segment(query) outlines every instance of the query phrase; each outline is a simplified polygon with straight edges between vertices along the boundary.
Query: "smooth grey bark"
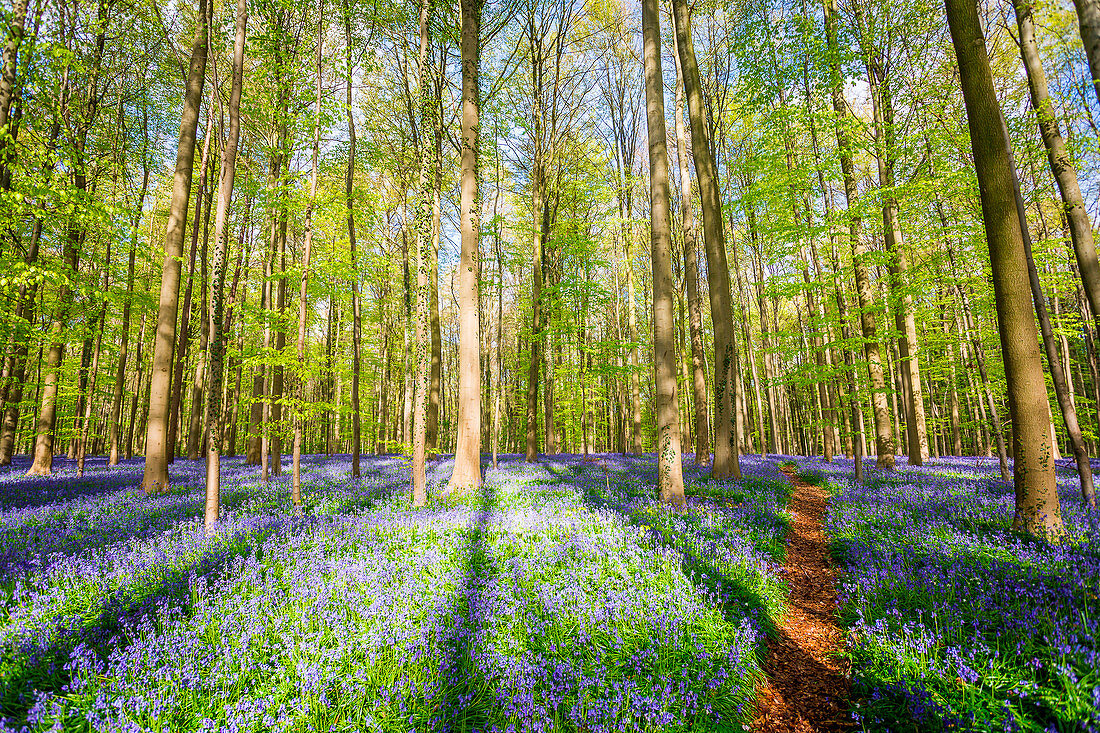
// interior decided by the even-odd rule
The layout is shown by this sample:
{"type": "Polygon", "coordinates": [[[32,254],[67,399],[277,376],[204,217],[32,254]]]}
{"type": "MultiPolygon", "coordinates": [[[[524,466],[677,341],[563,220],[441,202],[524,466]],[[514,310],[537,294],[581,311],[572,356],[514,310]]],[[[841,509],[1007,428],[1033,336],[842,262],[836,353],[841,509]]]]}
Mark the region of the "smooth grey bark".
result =
{"type": "Polygon", "coordinates": [[[642,23],[650,176],[651,226],[651,261],[653,281],[653,325],[657,427],[658,473],[658,491],[662,504],[681,507],[685,505],[677,399],[676,360],[671,252],[672,246],[663,80],[661,69],[661,47],[658,0],[642,0],[642,23]]]}
{"type": "Polygon", "coordinates": [[[448,497],[472,493],[481,486],[480,456],[481,448],[481,377],[479,353],[480,336],[479,309],[479,218],[478,165],[480,100],[479,80],[482,0],[460,0],[461,18],[460,46],[462,71],[461,80],[462,117],[461,138],[461,207],[460,220],[461,242],[457,289],[459,306],[458,387],[456,418],[457,430],[454,468],[445,492],[448,497]]]}
{"type": "Polygon", "coordinates": [[[224,297],[228,255],[228,218],[234,186],[240,124],[239,110],[243,83],[243,69],[247,19],[247,0],[237,0],[231,90],[228,108],[229,120],[228,136],[223,150],[219,178],[217,212],[215,218],[215,249],[212,269],[213,281],[210,293],[210,325],[212,330],[210,342],[209,407],[210,422],[206,454],[206,471],[204,517],[204,527],[208,536],[214,533],[220,514],[220,457],[223,425],[221,405],[223,370],[226,334],[224,330],[225,304],[224,297]]]}
{"type": "Polygon", "coordinates": [[[712,477],[719,479],[741,477],[737,440],[736,387],[739,377],[731,303],[731,294],[722,211],[715,162],[709,139],[702,87],[691,35],[690,11],[685,0],[672,0],[672,12],[689,113],[693,155],[702,211],[704,244],[706,253],[711,312],[714,331],[714,393],[715,407],[714,430],[714,457],[711,472],[712,477]]]}
{"type": "Polygon", "coordinates": [[[1045,386],[1028,280],[1025,249],[1015,195],[1016,181],[1007,129],[995,91],[989,60],[975,0],[945,0],[948,22],[958,63],[973,152],[992,271],[1000,338],[1004,359],[1010,415],[1012,423],[1014,468],[1013,478],[1016,500],[1013,529],[1057,541],[1064,535],[1055,476],[1045,386]]]}

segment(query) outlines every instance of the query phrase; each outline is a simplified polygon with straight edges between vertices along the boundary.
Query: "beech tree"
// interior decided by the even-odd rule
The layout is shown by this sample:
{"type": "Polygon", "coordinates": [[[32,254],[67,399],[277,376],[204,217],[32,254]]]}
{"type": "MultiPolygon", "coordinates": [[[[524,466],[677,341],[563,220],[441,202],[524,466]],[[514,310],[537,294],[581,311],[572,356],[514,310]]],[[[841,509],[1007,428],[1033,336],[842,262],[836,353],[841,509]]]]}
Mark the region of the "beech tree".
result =
{"type": "Polygon", "coordinates": [[[1009,408],[1013,426],[1013,482],[1017,499],[1013,528],[1031,534],[1058,539],[1063,533],[1052,452],[1045,386],[1026,272],[1024,243],[1016,201],[1016,181],[1007,129],[993,85],[988,55],[974,0],[946,0],[946,8],[953,43],[958,60],[963,97],[965,101],[993,277],[1001,346],[1004,354],[1009,408]]]}
{"type": "Polygon", "coordinates": [[[168,442],[169,400],[180,278],[182,250],[191,185],[196,134],[205,78],[208,44],[208,5],[206,0],[199,0],[195,32],[187,78],[172,193],[171,206],[166,235],[150,384],[149,411],[145,444],[145,469],[142,486],[147,493],[164,492],[169,486],[168,466],[170,446],[168,442]]]}
{"type": "MultiPolygon", "coordinates": [[[[206,449],[206,491],[204,525],[207,534],[211,534],[220,515],[220,457],[222,446],[221,394],[223,374],[225,299],[225,286],[228,252],[228,220],[236,173],[236,165],[240,131],[240,108],[244,70],[244,55],[247,27],[247,0],[237,0],[231,88],[228,106],[229,127],[220,168],[217,211],[215,218],[215,250],[212,267],[213,282],[210,294],[210,313],[212,332],[210,340],[210,392],[209,409],[210,413],[209,434],[206,449]]],[[[295,487],[295,503],[300,505],[297,481],[295,487]]]]}
{"type": "Polygon", "coordinates": [[[703,234],[706,254],[711,315],[714,331],[714,457],[711,474],[715,478],[740,478],[739,447],[736,443],[737,436],[735,394],[736,386],[740,378],[737,367],[736,347],[733,337],[733,321],[723,219],[713,156],[708,137],[698,68],[691,36],[691,19],[687,4],[681,0],[674,0],[672,7],[678,53],[688,105],[693,155],[702,208],[703,234]]]}
{"type": "Polygon", "coordinates": [[[461,190],[460,213],[461,248],[457,284],[459,299],[459,329],[457,431],[454,468],[446,491],[446,495],[459,495],[477,490],[481,484],[480,454],[481,450],[481,393],[479,299],[479,205],[478,174],[480,94],[479,85],[480,43],[482,0],[460,0],[461,18],[460,41],[462,70],[461,81],[462,124],[461,129],[461,190]]]}
{"type": "Polygon", "coordinates": [[[664,108],[664,85],[661,67],[660,20],[657,0],[642,0],[642,21],[651,195],[651,239],[653,282],[653,339],[656,366],[658,490],[662,503],[682,507],[685,503],[681,455],[679,418],[677,402],[672,283],[669,179],[664,108]]]}

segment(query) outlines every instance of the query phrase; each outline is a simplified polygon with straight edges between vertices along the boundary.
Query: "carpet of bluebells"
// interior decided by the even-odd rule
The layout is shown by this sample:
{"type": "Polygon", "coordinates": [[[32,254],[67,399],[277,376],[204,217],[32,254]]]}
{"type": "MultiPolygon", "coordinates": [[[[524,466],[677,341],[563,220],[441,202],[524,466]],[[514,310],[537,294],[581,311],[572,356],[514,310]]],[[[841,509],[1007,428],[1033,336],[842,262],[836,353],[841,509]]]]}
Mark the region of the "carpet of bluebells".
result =
{"type": "MultiPolygon", "coordinates": [[[[566,456],[528,464],[513,456],[486,473],[479,496],[415,510],[408,503],[408,466],[400,457],[368,458],[361,479],[350,479],[348,457],[306,457],[303,471],[304,513],[289,511],[289,475],[264,483],[237,458],[223,461],[223,518],[213,539],[201,531],[203,465],[177,460],[169,494],[149,497],[140,491],[141,464],[131,461],[110,469],[92,459],[83,479],[62,459],[53,478],[25,478],[26,461],[0,471],[0,731],[92,730],[99,731],[635,731],[740,730],[751,718],[764,638],[783,611],[782,565],[788,489],[775,461],[746,456],[742,481],[708,482],[702,470],[685,464],[690,506],[686,512],[666,512],[656,500],[654,458],[566,456]]],[[[442,460],[430,468],[434,488],[445,482],[451,466],[442,460]]],[[[1092,644],[1078,637],[1058,636],[1067,644],[1092,644]]]]}
{"type": "Polygon", "coordinates": [[[852,461],[841,459],[830,465],[818,459],[797,459],[804,479],[828,482],[835,492],[824,526],[843,570],[841,585],[842,612],[850,630],[849,647],[855,691],[862,699],[856,714],[865,730],[918,731],[1100,731],[1100,531],[1097,514],[1084,511],[1078,476],[1070,461],[1058,461],[1057,475],[1068,539],[1057,547],[1012,533],[1013,487],[1000,482],[996,459],[941,458],[915,468],[899,463],[896,473],[877,472],[869,459],[863,485],[851,482],[852,461]]]}

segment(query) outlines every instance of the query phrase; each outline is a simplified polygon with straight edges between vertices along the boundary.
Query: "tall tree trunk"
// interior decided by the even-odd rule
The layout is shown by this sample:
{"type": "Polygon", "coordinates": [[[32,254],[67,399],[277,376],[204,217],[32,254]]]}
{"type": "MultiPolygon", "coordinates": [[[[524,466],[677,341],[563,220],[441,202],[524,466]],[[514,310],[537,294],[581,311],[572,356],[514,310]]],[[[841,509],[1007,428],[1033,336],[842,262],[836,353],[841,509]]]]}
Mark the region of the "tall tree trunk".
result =
{"type": "Polygon", "coordinates": [[[534,219],[532,238],[532,284],[531,289],[532,321],[529,348],[526,393],[526,444],[525,461],[530,462],[537,460],[538,438],[538,392],[543,334],[542,313],[542,303],[544,231],[542,226],[545,191],[545,171],[542,156],[543,144],[543,114],[540,107],[542,79],[541,49],[536,49],[534,23],[533,19],[528,26],[533,82],[532,135],[533,139],[530,181],[532,192],[532,215],[534,219]]]}
{"type": "MultiPolygon", "coordinates": [[[[1040,59],[1034,33],[1033,8],[1031,0],[1015,0],[1014,5],[1018,28],[1020,50],[1027,76],[1033,108],[1037,117],[1039,129],[1047,154],[1049,166],[1059,189],[1075,257],[1088,301],[1094,314],[1100,312],[1100,271],[1090,218],[1082,197],[1077,174],[1063,139],[1058,118],[1050,98],[1046,77],[1040,59]]],[[[1094,78],[1100,70],[1100,4],[1095,0],[1075,0],[1083,38],[1087,34],[1086,47],[1094,78]]]]}
{"type": "Polygon", "coordinates": [[[847,104],[843,94],[837,34],[836,0],[823,0],[831,80],[830,84],[835,117],[835,126],[846,197],[855,284],[860,314],[860,323],[871,391],[876,437],[876,467],[892,471],[895,465],[893,436],[889,413],[881,353],[874,313],[873,293],[866,261],[866,247],[862,239],[861,219],[858,213],[858,198],[852,154],[851,136],[848,130],[847,104]]]}
{"type": "Polygon", "coordinates": [[[432,98],[432,124],[434,140],[434,150],[432,170],[432,200],[431,223],[432,228],[429,267],[430,294],[429,298],[430,364],[427,409],[427,450],[430,455],[436,453],[438,448],[438,430],[441,390],[442,345],[440,327],[438,279],[438,256],[441,237],[442,140],[442,130],[441,107],[443,75],[443,62],[434,75],[435,94],[432,98]]]}
{"type": "Polygon", "coordinates": [[[459,329],[458,388],[456,419],[457,431],[454,469],[446,490],[448,497],[476,491],[481,485],[480,459],[481,419],[481,378],[479,358],[479,224],[478,165],[480,100],[478,83],[480,60],[480,33],[482,0],[460,0],[461,18],[460,42],[462,70],[461,93],[462,100],[461,169],[461,244],[458,281],[459,329]]]}
{"type": "MultiPolygon", "coordinates": [[[[103,332],[106,320],[107,300],[106,297],[94,321],[94,326],[96,330],[95,342],[90,367],[90,374],[79,436],[78,437],[76,455],[78,477],[83,477],[86,452],[87,452],[95,390],[97,381],[99,362],[101,354],[103,332]]],[[[111,240],[107,239],[104,261],[102,290],[105,295],[109,291],[110,283],[111,257],[111,240]]]]}
{"type": "MultiPolygon", "coordinates": [[[[544,338],[543,351],[544,384],[543,393],[544,419],[544,453],[551,455],[560,453],[555,416],[555,403],[556,371],[558,343],[552,330],[553,318],[553,311],[556,305],[554,296],[547,299],[545,321],[547,328],[544,338]]],[[[640,447],[640,403],[636,403],[639,431],[636,437],[636,445],[640,447]]],[[[551,289],[558,284],[551,273],[548,273],[551,289]]]]}
{"type": "Polygon", "coordinates": [[[907,452],[909,465],[922,465],[928,454],[927,430],[920,374],[914,309],[910,292],[898,201],[895,193],[896,133],[890,80],[878,60],[869,56],[867,66],[875,127],[876,156],[881,187],[885,193],[882,203],[882,213],[885,250],[890,255],[889,270],[889,286],[898,338],[899,364],[905,402],[907,452]]]}
{"type": "MultiPolygon", "coordinates": [[[[316,98],[313,131],[309,194],[304,220],[304,249],[299,294],[298,330],[296,346],[298,395],[298,405],[294,412],[293,474],[292,499],[296,511],[300,511],[302,506],[301,493],[301,460],[303,437],[303,411],[306,400],[305,387],[305,359],[308,286],[313,237],[313,215],[316,199],[318,176],[321,118],[323,98],[323,77],[324,0],[318,0],[316,74],[316,98]]],[[[243,4],[247,0],[237,0],[243,4]]]]}
{"type": "MultiPolygon", "coordinates": [[[[333,351],[335,320],[335,297],[329,297],[327,313],[327,324],[325,344],[325,370],[324,384],[325,388],[324,397],[325,402],[332,403],[332,410],[338,414],[335,404],[335,383],[333,351]]],[[[323,427],[325,450],[326,456],[331,456],[334,451],[334,428],[332,420],[324,420],[323,427]]]]}
{"type": "Polygon", "coordinates": [[[246,38],[247,12],[247,0],[238,0],[237,5],[231,91],[229,103],[229,125],[228,136],[223,152],[219,178],[217,211],[215,219],[215,244],[210,309],[212,331],[210,351],[209,410],[210,417],[209,436],[206,448],[206,491],[204,511],[204,525],[207,535],[212,534],[220,515],[220,460],[222,420],[221,400],[224,356],[226,335],[223,330],[224,320],[224,296],[228,254],[228,218],[235,178],[235,169],[239,136],[239,110],[243,80],[244,47],[246,38]]]}
{"type": "Polygon", "coordinates": [[[677,398],[672,269],[671,258],[671,227],[663,79],[661,69],[661,49],[658,0],[642,0],[643,50],[650,164],[651,236],[653,291],[653,323],[657,427],[658,473],[658,491],[663,504],[681,507],[685,505],[677,398]]]}
{"type": "Polygon", "coordinates": [[[428,402],[430,385],[429,343],[431,278],[429,268],[433,225],[431,221],[432,195],[430,175],[434,156],[429,149],[427,131],[433,108],[429,83],[429,31],[433,6],[432,0],[421,0],[420,25],[418,108],[420,116],[420,154],[418,200],[415,217],[416,225],[416,298],[415,349],[413,363],[416,378],[413,384],[412,431],[412,502],[414,507],[423,507],[427,501],[427,486],[426,471],[428,402]]]}
{"type": "Polygon", "coordinates": [[[134,210],[130,233],[131,244],[128,262],[127,277],[127,291],[123,306],[118,362],[116,369],[110,414],[108,466],[118,465],[119,457],[119,445],[122,402],[128,354],[130,323],[136,264],[136,248],[140,223],[143,211],[143,205],[148,189],[150,174],[148,156],[148,109],[146,105],[143,109],[143,134],[142,163],[143,173],[142,186],[134,210]]]}
{"type": "MultiPolygon", "coordinates": [[[[1020,230],[1034,307],[1039,322],[1042,340],[1056,396],[1066,428],[1071,447],[1078,470],[1083,501],[1092,508],[1096,509],[1096,499],[1090,462],[1078,421],[1072,393],[1072,380],[1067,384],[1067,373],[1060,358],[1058,346],[1053,330],[1032,252],[1031,236],[1027,225],[1026,210],[1017,179],[1014,186],[1014,199],[1020,223],[1020,230]]],[[[1052,447],[1057,460],[1057,446],[1052,424],[1050,435],[1052,447]]],[[[1010,150],[1009,160],[1013,161],[1010,150]]]]}
{"type": "Polygon", "coordinates": [[[352,87],[353,72],[351,60],[352,56],[352,45],[350,0],[346,0],[344,10],[346,49],[346,60],[348,69],[345,108],[349,131],[349,142],[348,163],[345,181],[345,193],[347,224],[352,268],[351,299],[353,321],[352,336],[352,382],[351,386],[352,418],[352,477],[360,477],[361,436],[360,429],[360,401],[359,396],[361,317],[359,298],[359,268],[354,216],[354,178],[356,137],[352,101],[353,94],[352,87]]]}
{"type": "MultiPolygon", "coordinates": [[[[642,434],[642,417],[640,376],[641,368],[639,361],[639,338],[637,324],[637,307],[633,257],[634,227],[627,224],[624,228],[625,263],[627,268],[627,305],[629,336],[631,344],[630,349],[631,428],[632,452],[638,454],[643,453],[642,434]]],[[[628,208],[626,214],[629,218],[632,214],[628,208]]]]}
{"type": "Polygon", "coordinates": [[[1007,130],[997,98],[975,0],[946,0],[947,16],[960,71],[960,79],[967,112],[989,252],[1006,377],[1010,415],[1013,428],[1014,482],[1016,505],[1013,529],[1057,540],[1064,535],[1055,478],[1055,466],[1051,456],[1050,425],[1046,410],[1046,391],[1026,272],[1026,257],[1014,192],[1016,184],[1007,130]]]}
{"type": "Polygon", "coordinates": [[[493,410],[491,434],[492,446],[492,468],[497,469],[501,426],[501,401],[503,365],[503,260],[501,248],[502,226],[499,217],[499,209],[501,194],[501,163],[499,149],[499,140],[495,140],[494,148],[497,152],[495,159],[495,184],[493,218],[495,257],[497,264],[496,322],[495,347],[492,354],[495,375],[493,395],[493,410]]]}
{"type": "Polygon", "coordinates": [[[715,408],[714,431],[714,457],[711,474],[716,479],[740,478],[739,447],[736,443],[736,419],[735,391],[739,376],[731,304],[731,297],[722,214],[715,163],[708,136],[706,116],[698,66],[691,37],[690,12],[685,0],[673,0],[672,4],[677,46],[688,104],[693,156],[701,203],[712,321],[714,330],[714,388],[715,408]]]}

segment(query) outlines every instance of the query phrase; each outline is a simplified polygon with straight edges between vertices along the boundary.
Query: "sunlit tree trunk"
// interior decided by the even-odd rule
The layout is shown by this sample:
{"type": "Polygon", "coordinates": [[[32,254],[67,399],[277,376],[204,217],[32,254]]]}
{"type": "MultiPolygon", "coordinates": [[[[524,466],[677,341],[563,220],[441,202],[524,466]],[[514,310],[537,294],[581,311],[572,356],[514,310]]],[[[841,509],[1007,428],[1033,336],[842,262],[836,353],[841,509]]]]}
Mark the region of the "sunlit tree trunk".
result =
{"type": "Polygon", "coordinates": [[[433,185],[431,173],[435,156],[430,152],[428,136],[429,121],[433,113],[429,76],[429,29],[433,7],[433,0],[422,0],[420,11],[420,25],[418,103],[420,134],[420,155],[418,197],[415,216],[416,228],[416,280],[415,301],[416,313],[413,369],[415,374],[412,393],[412,502],[415,507],[423,507],[427,501],[426,460],[427,451],[428,407],[430,384],[430,318],[431,276],[429,271],[432,246],[432,219],[433,185]]]}
{"type": "Polygon", "coordinates": [[[1047,396],[1027,278],[1026,256],[1014,192],[1016,185],[1007,130],[997,98],[975,0],[946,0],[947,17],[958,62],[972,145],[988,245],[1012,425],[1016,508],[1013,529],[1057,540],[1064,534],[1055,479],[1055,467],[1051,454],[1050,426],[1045,407],[1047,396]]]}
{"type": "MultiPolygon", "coordinates": [[[[328,302],[325,347],[324,398],[326,402],[333,403],[332,409],[337,412],[334,400],[334,367],[333,348],[335,321],[334,315],[335,311],[335,297],[330,297],[328,302]]],[[[333,440],[334,436],[334,428],[332,420],[324,420],[322,423],[324,447],[326,456],[331,456],[334,450],[333,440]]]]}
{"type": "Polygon", "coordinates": [[[225,310],[224,294],[228,255],[228,219],[235,179],[235,172],[240,126],[239,112],[243,81],[244,48],[246,37],[247,13],[247,0],[237,0],[231,91],[228,108],[229,120],[228,136],[222,154],[215,221],[215,248],[212,266],[213,281],[210,296],[210,323],[212,330],[210,345],[209,413],[210,417],[209,436],[206,447],[206,471],[204,525],[207,535],[212,534],[220,514],[220,454],[223,430],[221,403],[224,353],[227,334],[224,330],[225,310]]]}
{"type": "Polygon", "coordinates": [[[438,257],[441,235],[442,141],[441,101],[444,72],[442,63],[432,81],[436,91],[432,97],[431,116],[434,141],[431,176],[432,180],[431,243],[428,265],[430,290],[429,299],[430,364],[427,409],[427,449],[430,454],[437,452],[441,388],[442,348],[438,280],[438,257]]]}
{"type": "Polygon", "coordinates": [[[454,469],[446,491],[448,497],[478,490],[481,484],[480,459],[481,421],[481,377],[479,357],[479,221],[478,168],[480,95],[478,85],[480,58],[480,32],[482,0],[460,0],[461,16],[460,42],[462,71],[461,92],[462,105],[461,160],[461,245],[457,291],[459,310],[458,398],[456,415],[457,433],[454,469]]]}
{"type": "Polygon", "coordinates": [[[698,66],[691,37],[690,14],[686,0],[673,0],[672,4],[677,46],[688,104],[693,156],[701,203],[712,321],[714,332],[714,392],[715,408],[714,431],[714,459],[711,473],[714,478],[740,478],[739,447],[736,443],[735,386],[738,380],[735,337],[733,326],[730,285],[721,204],[713,154],[710,145],[698,66]]]}
{"type": "Polygon", "coordinates": [[[501,159],[498,138],[494,147],[497,152],[494,161],[495,184],[493,216],[492,224],[494,233],[494,253],[497,264],[497,286],[495,336],[495,348],[492,353],[494,377],[491,438],[492,444],[492,468],[497,469],[501,435],[501,401],[504,351],[503,344],[503,290],[504,276],[503,271],[504,263],[501,249],[502,243],[502,227],[499,209],[501,198],[501,159]]]}
{"type": "Polygon", "coordinates": [[[532,213],[534,221],[532,229],[532,277],[531,294],[532,316],[528,358],[528,370],[526,390],[526,442],[525,461],[530,462],[536,461],[538,449],[538,392],[543,334],[542,311],[543,260],[544,234],[542,224],[544,205],[545,172],[542,157],[543,113],[540,108],[542,81],[542,69],[541,48],[536,48],[534,20],[531,20],[528,29],[532,71],[533,102],[532,115],[532,132],[533,144],[530,179],[532,194],[532,213]]]}
{"type": "Polygon", "coordinates": [[[854,169],[849,115],[843,93],[837,35],[836,0],[827,0],[823,2],[831,78],[830,82],[835,118],[836,133],[847,204],[853,267],[865,356],[867,363],[874,417],[876,444],[876,467],[892,471],[895,465],[893,436],[887,401],[886,386],[874,312],[873,294],[866,259],[866,246],[863,241],[861,219],[857,212],[859,204],[854,169]]]}
{"type": "MultiPolygon", "coordinates": [[[[1023,200],[1017,184],[1015,192],[1016,202],[1021,224],[1021,230],[1032,297],[1039,324],[1049,370],[1057,399],[1066,427],[1079,475],[1083,500],[1092,508],[1096,507],[1095,491],[1089,458],[1084,442],[1072,397],[1072,379],[1067,383],[1067,374],[1058,352],[1058,344],[1054,335],[1046,305],[1046,298],[1040,283],[1032,252],[1030,233],[1026,226],[1026,215],[1023,200]]],[[[1051,440],[1056,459],[1057,449],[1052,426],[1051,440]]]]}
{"type": "Polygon", "coordinates": [[[176,338],[176,307],[179,301],[179,280],[180,258],[183,254],[188,202],[191,188],[191,173],[195,157],[195,135],[199,119],[199,107],[202,101],[202,85],[206,77],[207,47],[207,1],[199,0],[198,15],[187,78],[183,117],[179,124],[179,145],[176,155],[176,170],[172,188],[172,203],[168,213],[168,225],[164,240],[164,263],[161,281],[161,302],[157,309],[156,332],[153,349],[153,364],[150,376],[149,418],[145,428],[145,472],[141,487],[148,493],[165,491],[168,487],[168,400],[172,377],[172,354],[176,338]]]}
{"type": "Polygon", "coordinates": [[[345,186],[346,216],[352,268],[351,294],[352,316],[352,382],[351,386],[352,432],[352,463],[351,476],[360,477],[361,434],[360,429],[360,401],[359,396],[361,318],[359,298],[359,268],[354,216],[354,180],[356,136],[352,103],[353,97],[352,83],[353,79],[352,53],[351,12],[350,4],[346,1],[344,9],[347,73],[345,109],[349,133],[349,147],[345,186]]]}
{"type": "MultiPolygon", "coordinates": [[[[311,156],[311,168],[308,199],[304,219],[304,247],[299,292],[298,330],[296,343],[298,402],[294,414],[293,472],[292,502],[297,512],[302,508],[301,490],[301,459],[303,439],[303,412],[306,401],[305,386],[305,359],[309,271],[311,261],[313,238],[313,214],[316,201],[318,176],[321,120],[323,97],[323,71],[324,5],[323,0],[318,0],[316,70],[316,95],[311,156]]],[[[243,5],[247,0],[237,0],[243,5]]]]}
{"type": "Polygon", "coordinates": [[[663,79],[661,69],[661,49],[658,0],[642,0],[642,26],[649,150],[651,198],[651,238],[653,285],[653,327],[656,374],[658,477],[658,491],[663,504],[677,506],[685,505],[680,442],[676,376],[676,360],[671,253],[672,245],[663,79]]]}

